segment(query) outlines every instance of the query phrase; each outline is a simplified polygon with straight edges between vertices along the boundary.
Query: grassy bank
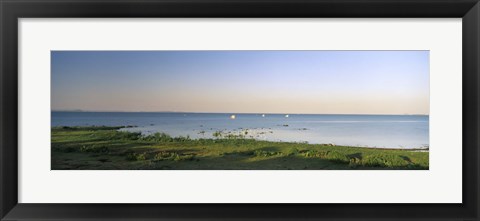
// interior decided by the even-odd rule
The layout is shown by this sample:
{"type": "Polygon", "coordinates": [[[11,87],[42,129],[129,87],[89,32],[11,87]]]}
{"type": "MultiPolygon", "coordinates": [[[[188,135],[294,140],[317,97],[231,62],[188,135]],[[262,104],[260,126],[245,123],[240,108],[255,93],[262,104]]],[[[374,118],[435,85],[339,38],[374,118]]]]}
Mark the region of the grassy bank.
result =
{"type": "Polygon", "coordinates": [[[429,153],[407,150],[393,150],[340,146],[298,143],[260,141],[236,136],[220,136],[216,139],[190,139],[186,137],[171,137],[166,134],[159,133],[143,137],[140,133],[117,131],[122,127],[53,127],[52,132],[52,170],[130,170],[143,169],[216,170],[228,169],[241,170],[301,170],[305,169],[322,170],[379,169],[428,169],[429,163],[429,153]]]}

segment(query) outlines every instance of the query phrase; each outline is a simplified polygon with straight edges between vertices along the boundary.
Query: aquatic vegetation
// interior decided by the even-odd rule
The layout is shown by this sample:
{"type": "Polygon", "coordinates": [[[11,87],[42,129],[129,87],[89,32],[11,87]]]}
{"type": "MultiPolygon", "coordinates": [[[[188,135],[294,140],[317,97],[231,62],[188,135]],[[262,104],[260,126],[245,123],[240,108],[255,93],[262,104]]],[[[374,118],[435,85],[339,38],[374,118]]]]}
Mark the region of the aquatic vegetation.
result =
{"type": "Polygon", "coordinates": [[[106,139],[113,140],[137,140],[141,138],[142,136],[143,135],[139,132],[134,132],[120,131],[116,131],[108,134],[108,138],[106,139]]]}
{"type": "Polygon", "coordinates": [[[146,141],[163,142],[172,142],[173,140],[173,138],[169,135],[165,133],[157,133],[159,132],[155,133],[154,134],[141,137],[141,139],[146,141]]]}
{"type": "Polygon", "coordinates": [[[216,131],[212,134],[213,136],[213,137],[217,138],[221,138],[223,136],[221,131],[216,131]]]}

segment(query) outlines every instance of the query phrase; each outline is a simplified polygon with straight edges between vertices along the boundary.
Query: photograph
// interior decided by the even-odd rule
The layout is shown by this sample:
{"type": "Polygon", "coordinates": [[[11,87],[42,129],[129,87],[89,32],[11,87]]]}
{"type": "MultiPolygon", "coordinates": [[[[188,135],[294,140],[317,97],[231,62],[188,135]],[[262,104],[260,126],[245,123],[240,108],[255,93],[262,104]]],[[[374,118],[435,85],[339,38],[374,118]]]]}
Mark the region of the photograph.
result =
{"type": "Polygon", "coordinates": [[[50,52],[51,72],[51,170],[429,170],[430,52],[425,50],[185,50],[133,51],[88,51],[60,50],[50,52]]]}
{"type": "Polygon", "coordinates": [[[217,1],[123,0],[94,1],[90,0],[0,0],[1,19],[0,106],[0,171],[0,221],[62,220],[69,221],[199,220],[252,221],[294,220],[343,221],[387,220],[392,221],[420,221],[447,220],[480,221],[480,151],[480,0],[376,0],[372,1],[328,0],[217,1]]]}

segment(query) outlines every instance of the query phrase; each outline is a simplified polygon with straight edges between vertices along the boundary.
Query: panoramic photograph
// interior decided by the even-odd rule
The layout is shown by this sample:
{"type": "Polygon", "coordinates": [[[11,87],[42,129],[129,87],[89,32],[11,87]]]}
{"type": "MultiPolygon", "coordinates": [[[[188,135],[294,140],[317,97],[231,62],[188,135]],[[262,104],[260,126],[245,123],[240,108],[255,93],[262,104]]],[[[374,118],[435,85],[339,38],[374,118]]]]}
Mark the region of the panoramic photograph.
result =
{"type": "Polygon", "coordinates": [[[398,51],[244,50],[206,51],[51,51],[51,170],[429,170],[429,51],[398,51]]]}

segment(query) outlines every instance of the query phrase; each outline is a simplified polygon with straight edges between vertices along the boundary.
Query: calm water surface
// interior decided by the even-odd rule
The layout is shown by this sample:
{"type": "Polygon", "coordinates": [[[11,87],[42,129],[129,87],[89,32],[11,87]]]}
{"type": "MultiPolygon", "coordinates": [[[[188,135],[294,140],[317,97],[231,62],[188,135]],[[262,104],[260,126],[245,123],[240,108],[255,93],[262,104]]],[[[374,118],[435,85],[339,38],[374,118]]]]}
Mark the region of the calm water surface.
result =
{"type": "Polygon", "coordinates": [[[137,131],[147,134],[158,132],[163,132],[173,136],[189,136],[193,138],[212,138],[214,132],[219,131],[244,134],[247,130],[247,136],[259,140],[318,143],[333,143],[337,145],[348,145],[387,148],[417,148],[429,145],[429,117],[422,115],[326,115],[292,114],[287,115],[281,114],[239,114],[235,114],[235,119],[230,118],[232,114],[202,113],[150,113],[102,112],[52,112],[52,126],[87,126],[92,125],[119,126],[134,125],[139,127],[122,129],[130,131],[137,131]]]}

